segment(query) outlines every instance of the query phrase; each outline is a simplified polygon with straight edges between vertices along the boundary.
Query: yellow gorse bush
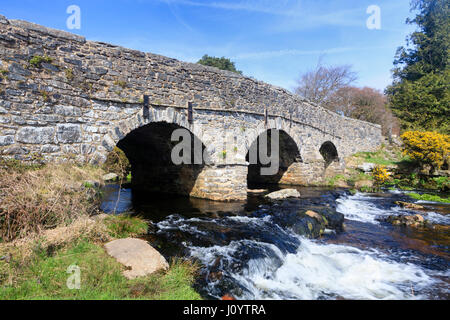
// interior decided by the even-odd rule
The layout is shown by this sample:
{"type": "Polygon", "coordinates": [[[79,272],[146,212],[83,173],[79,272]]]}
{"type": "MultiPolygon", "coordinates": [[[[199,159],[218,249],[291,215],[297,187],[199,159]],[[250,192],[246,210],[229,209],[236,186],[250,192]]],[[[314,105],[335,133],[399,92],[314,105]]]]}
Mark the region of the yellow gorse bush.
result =
{"type": "Polygon", "coordinates": [[[373,169],[372,174],[376,185],[380,185],[389,180],[390,176],[390,174],[386,168],[382,165],[378,165],[373,169]]]}
{"type": "Polygon", "coordinates": [[[428,164],[435,168],[439,169],[448,160],[450,151],[450,136],[433,132],[407,131],[401,137],[404,143],[404,149],[403,154],[409,156],[412,160],[417,162],[422,166],[428,164]]]}

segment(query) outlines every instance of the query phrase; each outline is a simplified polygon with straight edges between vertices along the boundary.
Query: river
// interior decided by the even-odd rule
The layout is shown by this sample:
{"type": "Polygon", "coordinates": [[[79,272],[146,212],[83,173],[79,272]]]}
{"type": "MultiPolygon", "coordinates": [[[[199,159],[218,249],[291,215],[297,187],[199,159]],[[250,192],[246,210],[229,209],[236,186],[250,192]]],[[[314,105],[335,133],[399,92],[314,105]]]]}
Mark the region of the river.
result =
{"type": "Polygon", "coordinates": [[[120,189],[116,184],[105,187],[105,197],[102,207],[105,212],[116,213],[131,211],[152,221],[147,240],[167,258],[178,256],[194,259],[200,263],[201,271],[194,286],[205,299],[219,299],[226,294],[241,299],[450,299],[450,204],[421,203],[426,207],[425,211],[415,212],[398,207],[394,201],[413,201],[402,191],[392,190],[374,194],[357,193],[353,195],[344,190],[298,187],[302,198],[273,202],[269,202],[260,196],[250,195],[247,202],[223,203],[205,200],[174,197],[145,197],[141,199],[133,199],[131,189],[120,189]],[[345,218],[343,231],[326,230],[325,234],[317,239],[310,239],[299,234],[293,228],[298,210],[319,210],[324,208],[342,213],[345,218]],[[379,217],[397,214],[409,214],[419,213],[432,223],[434,227],[423,229],[395,226],[379,221],[379,217]]]}

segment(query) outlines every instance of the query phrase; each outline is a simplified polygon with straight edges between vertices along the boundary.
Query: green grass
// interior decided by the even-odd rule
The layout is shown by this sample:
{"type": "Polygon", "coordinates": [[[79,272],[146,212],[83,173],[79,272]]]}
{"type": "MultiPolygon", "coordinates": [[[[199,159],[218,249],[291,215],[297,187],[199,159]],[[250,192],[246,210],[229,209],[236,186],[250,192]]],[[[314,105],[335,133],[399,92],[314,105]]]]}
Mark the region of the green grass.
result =
{"type": "Polygon", "coordinates": [[[148,230],[148,225],[146,221],[138,217],[134,217],[127,215],[120,215],[118,216],[110,216],[106,218],[104,222],[108,229],[111,236],[115,238],[125,238],[132,237],[138,235],[146,234],[148,230]]]}
{"type": "Polygon", "coordinates": [[[356,172],[349,177],[348,181],[355,183],[355,182],[360,181],[365,181],[370,180],[370,181],[374,179],[372,175],[360,172],[356,172]]]}
{"type": "Polygon", "coordinates": [[[31,58],[29,62],[31,66],[36,67],[40,67],[42,63],[50,63],[54,60],[53,59],[47,56],[41,57],[43,56],[33,56],[35,57],[31,58]]]}
{"type": "Polygon", "coordinates": [[[450,190],[450,177],[446,177],[442,176],[443,177],[435,177],[431,179],[430,179],[423,184],[425,188],[432,189],[440,190],[441,191],[445,191],[443,192],[450,190]]]}
{"type": "Polygon", "coordinates": [[[425,194],[410,193],[407,195],[413,198],[413,199],[427,201],[437,202],[446,203],[450,203],[450,197],[446,198],[443,198],[437,195],[425,194]]]}
{"type": "Polygon", "coordinates": [[[332,187],[337,183],[335,182],[341,181],[345,181],[346,179],[347,178],[343,175],[339,174],[333,177],[328,179],[327,182],[328,186],[332,187]]]}
{"type": "Polygon", "coordinates": [[[12,260],[9,264],[0,260],[0,300],[47,300],[51,299],[66,300],[103,300],[138,299],[173,300],[177,299],[190,300],[198,300],[202,298],[193,290],[192,286],[197,267],[189,262],[178,260],[173,261],[168,271],[132,280],[126,279],[122,274],[124,267],[107,254],[101,245],[94,244],[83,240],[50,256],[45,253],[35,253],[31,261],[23,263],[12,260]],[[70,290],[67,286],[67,281],[71,274],[66,271],[71,264],[79,267],[81,281],[79,290],[70,290]]]}
{"type": "Polygon", "coordinates": [[[395,153],[397,154],[393,157],[387,152],[383,149],[381,149],[375,152],[360,152],[355,154],[354,156],[356,157],[363,158],[364,162],[373,163],[375,164],[388,166],[397,165],[402,161],[405,160],[402,158],[400,153],[395,153]]]}

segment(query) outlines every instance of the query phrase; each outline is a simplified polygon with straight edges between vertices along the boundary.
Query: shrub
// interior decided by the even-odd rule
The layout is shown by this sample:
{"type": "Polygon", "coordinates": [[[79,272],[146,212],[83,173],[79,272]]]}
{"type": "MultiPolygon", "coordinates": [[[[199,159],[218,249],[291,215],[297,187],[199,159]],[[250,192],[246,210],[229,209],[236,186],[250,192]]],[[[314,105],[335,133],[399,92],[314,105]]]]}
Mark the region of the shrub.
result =
{"type": "Polygon", "coordinates": [[[432,169],[440,169],[446,161],[448,166],[450,147],[450,136],[433,132],[407,131],[401,137],[404,143],[404,155],[408,156],[422,168],[426,165],[430,165],[432,169]]]}
{"type": "Polygon", "coordinates": [[[99,180],[103,173],[100,169],[89,167],[80,167],[68,164],[57,165],[50,164],[42,168],[21,172],[8,168],[0,167],[0,240],[9,241],[19,237],[23,237],[34,232],[38,233],[42,230],[70,224],[79,217],[93,215],[97,210],[99,195],[95,189],[83,187],[86,180],[99,180]]]}
{"type": "Polygon", "coordinates": [[[374,179],[375,185],[379,186],[383,184],[389,180],[390,176],[390,175],[385,166],[381,165],[378,165],[373,169],[372,174],[374,179]]]}

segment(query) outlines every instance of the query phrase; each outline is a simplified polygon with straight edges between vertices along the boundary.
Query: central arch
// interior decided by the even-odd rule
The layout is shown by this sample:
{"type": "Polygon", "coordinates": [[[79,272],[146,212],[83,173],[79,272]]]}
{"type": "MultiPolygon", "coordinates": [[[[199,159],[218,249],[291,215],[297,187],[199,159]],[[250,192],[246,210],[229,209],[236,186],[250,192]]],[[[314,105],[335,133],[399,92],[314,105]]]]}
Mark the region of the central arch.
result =
{"type": "Polygon", "coordinates": [[[249,162],[247,180],[247,184],[250,189],[266,184],[296,184],[295,181],[298,174],[294,173],[299,164],[302,160],[298,146],[292,137],[285,130],[269,129],[259,135],[252,144],[246,156],[246,161],[249,162]],[[261,168],[270,167],[270,165],[262,165],[259,153],[261,145],[261,140],[265,134],[267,143],[268,156],[271,157],[271,137],[276,132],[279,136],[279,168],[275,175],[261,175],[261,168]],[[250,163],[251,158],[249,153],[253,150],[257,152],[257,159],[256,163],[250,163]]]}

